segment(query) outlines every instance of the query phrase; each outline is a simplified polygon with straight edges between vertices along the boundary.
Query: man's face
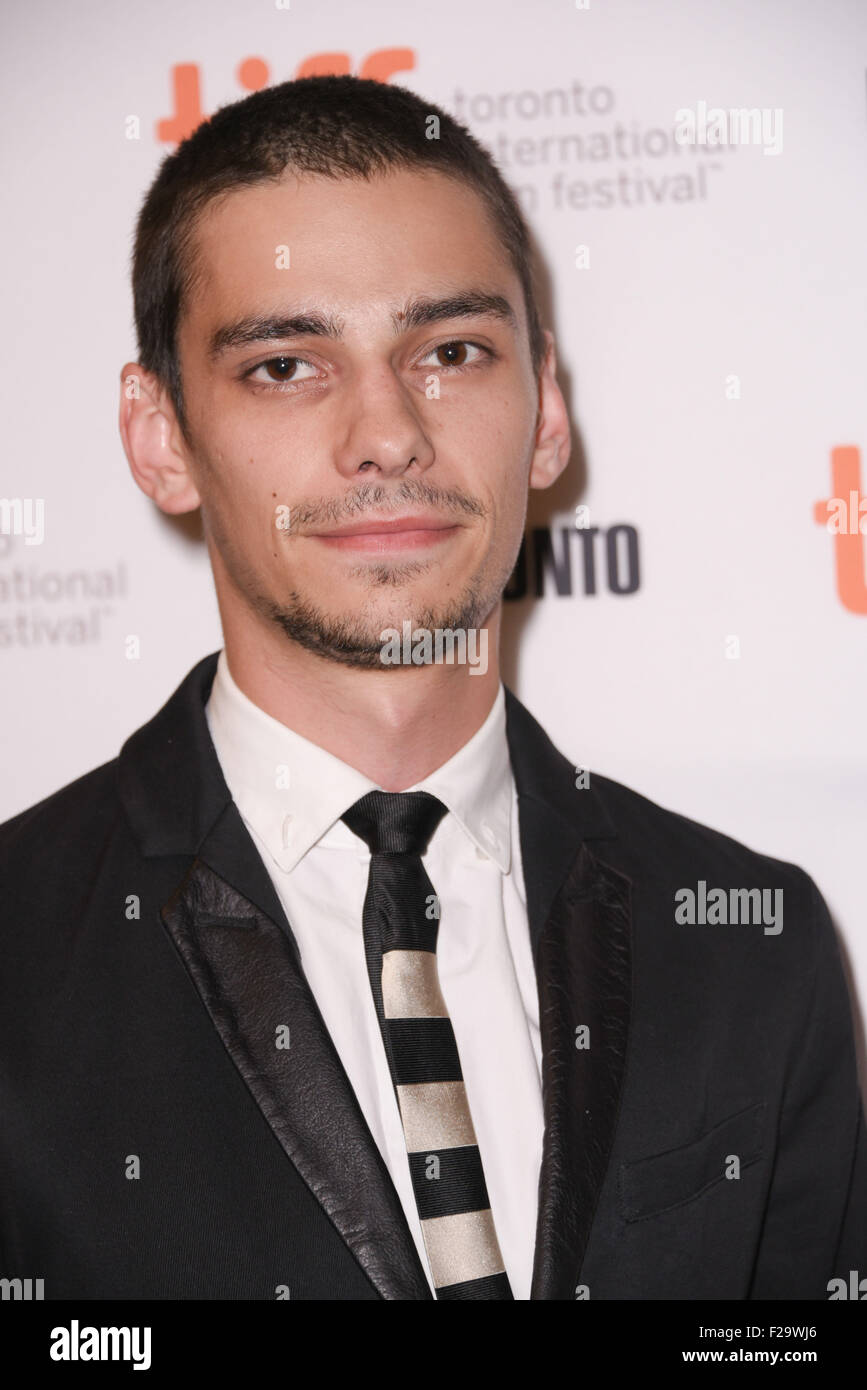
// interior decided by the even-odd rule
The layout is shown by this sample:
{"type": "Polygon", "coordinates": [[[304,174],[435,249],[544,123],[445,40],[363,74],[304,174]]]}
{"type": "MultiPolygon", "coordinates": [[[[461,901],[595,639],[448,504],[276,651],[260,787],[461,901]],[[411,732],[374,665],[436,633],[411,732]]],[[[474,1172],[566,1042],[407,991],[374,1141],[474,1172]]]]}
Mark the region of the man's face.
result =
{"type": "Polygon", "coordinates": [[[480,198],[467,186],[435,173],[402,170],[367,181],[293,176],[232,193],[211,204],[197,227],[194,252],[197,281],[180,323],[178,345],[192,449],[189,467],[198,490],[221,606],[238,612],[333,660],[379,667],[383,629],[479,627],[495,608],[515,562],[524,525],[538,401],[520,284],[480,198]],[[382,526],[408,523],[411,529],[382,532],[382,526]]]}

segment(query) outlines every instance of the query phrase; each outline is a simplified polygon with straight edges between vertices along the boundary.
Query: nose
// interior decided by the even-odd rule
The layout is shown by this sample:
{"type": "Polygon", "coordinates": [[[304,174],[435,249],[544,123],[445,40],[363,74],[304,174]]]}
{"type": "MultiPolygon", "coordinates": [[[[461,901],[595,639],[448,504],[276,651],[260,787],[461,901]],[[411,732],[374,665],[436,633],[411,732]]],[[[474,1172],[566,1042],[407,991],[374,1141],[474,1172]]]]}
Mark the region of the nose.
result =
{"type": "Polygon", "coordinates": [[[343,403],[346,414],[344,430],[338,430],[338,444],[335,452],[338,471],[348,479],[362,473],[384,477],[399,477],[407,473],[416,476],[426,471],[434,461],[435,453],[409,389],[389,370],[380,368],[359,378],[343,403]]]}

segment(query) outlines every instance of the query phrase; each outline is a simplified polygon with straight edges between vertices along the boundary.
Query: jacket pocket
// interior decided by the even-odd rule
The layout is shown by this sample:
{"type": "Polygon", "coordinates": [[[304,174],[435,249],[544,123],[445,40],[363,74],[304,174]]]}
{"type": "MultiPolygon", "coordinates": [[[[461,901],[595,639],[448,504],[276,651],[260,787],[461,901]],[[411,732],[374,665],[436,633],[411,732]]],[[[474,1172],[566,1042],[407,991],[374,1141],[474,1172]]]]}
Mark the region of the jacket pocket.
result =
{"type": "Polygon", "coordinates": [[[766,1103],[758,1102],[727,1117],[696,1139],[682,1146],[621,1166],[619,1182],[622,1214],[628,1223],[662,1213],[692,1201],[720,1182],[725,1181],[726,1164],[730,1155],[738,1156],[741,1172],[760,1158],[763,1150],[762,1133],[766,1103]]]}

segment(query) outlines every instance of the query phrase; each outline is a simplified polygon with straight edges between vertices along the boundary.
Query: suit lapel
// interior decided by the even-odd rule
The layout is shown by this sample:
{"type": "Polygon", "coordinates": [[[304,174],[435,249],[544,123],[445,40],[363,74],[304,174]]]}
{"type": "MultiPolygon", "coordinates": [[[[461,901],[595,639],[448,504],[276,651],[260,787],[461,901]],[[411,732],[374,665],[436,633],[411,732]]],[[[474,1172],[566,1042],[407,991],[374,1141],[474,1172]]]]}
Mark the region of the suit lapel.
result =
{"type": "Polygon", "coordinates": [[[119,758],[119,790],[128,820],[144,858],[176,856],[190,860],[191,867],[160,915],[227,1051],[288,1158],[330,1218],[375,1289],[386,1299],[432,1299],[398,1196],[304,976],[297,947],[274,886],[231,797],[210,736],[204,709],[214,680],[218,653],[202,658],[160,711],[126,741],[119,758]],[[289,1049],[276,1048],[276,1028],[283,1023],[289,1028],[289,1049]]]}
{"type": "Polygon", "coordinates": [[[161,915],[227,1051],[288,1158],[336,1227],[374,1287],[384,1299],[416,1300],[432,1298],[397,1194],[301,969],[298,954],[278,902],[273,918],[255,904],[269,899],[274,890],[237,811],[232,803],[161,915]],[[211,866],[211,860],[222,860],[221,847],[228,850],[230,882],[211,866]],[[246,841],[256,862],[242,848],[246,841]]]}
{"type": "Polygon", "coordinates": [[[601,861],[588,842],[613,837],[616,832],[595,791],[576,789],[573,770],[525,709],[507,692],[510,754],[518,792],[522,860],[540,1007],[543,1101],[545,1125],[531,1299],[536,1300],[573,1300],[612,1146],[623,1085],[631,1003],[631,943],[630,880],[601,861]]]}
{"type": "MultiPolygon", "coordinates": [[[[216,671],[217,653],[198,662],[160,712],[126,742],[119,761],[119,788],[127,816],[144,856],[189,856],[192,865],[161,917],[231,1058],[285,1153],[322,1206],[374,1286],[384,1299],[431,1299],[431,1294],[397,1195],[303,974],[298,950],[271,880],[228,792],[203,712],[216,671]],[[278,1050],[276,1029],[285,1023],[291,1046],[278,1050]]],[[[507,736],[518,793],[523,870],[540,1005],[545,1126],[532,1292],[532,1299],[572,1299],[612,1146],[624,1075],[630,1004],[630,881],[601,860],[589,843],[617,834],[595,790],[576,790],[572,768],[523,705],[506,690],[507,736]],[[589,1028],[589,1048],[576,1049],[576,1028],[589,1028]]]]}

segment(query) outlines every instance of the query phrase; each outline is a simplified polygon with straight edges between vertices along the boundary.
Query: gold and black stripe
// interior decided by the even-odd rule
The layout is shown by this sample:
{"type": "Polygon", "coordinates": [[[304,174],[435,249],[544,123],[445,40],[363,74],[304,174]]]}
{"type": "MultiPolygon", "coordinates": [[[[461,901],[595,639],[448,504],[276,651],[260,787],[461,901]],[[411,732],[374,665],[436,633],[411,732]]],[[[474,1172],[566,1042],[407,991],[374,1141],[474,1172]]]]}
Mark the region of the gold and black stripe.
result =
{"type": "Polygon", "coordinates": [[[372,792],[361,798],[342,818],[370,847],[371,863],[363,914],[364,945],[370,983],[403,1126],[412,1182],[437,1300],[509,1300],[513,1297],[500,1250],[453,1030],[439,984],[436,959],[440,906],[420,858],[447,808],[430,794],[372,792]]]}

